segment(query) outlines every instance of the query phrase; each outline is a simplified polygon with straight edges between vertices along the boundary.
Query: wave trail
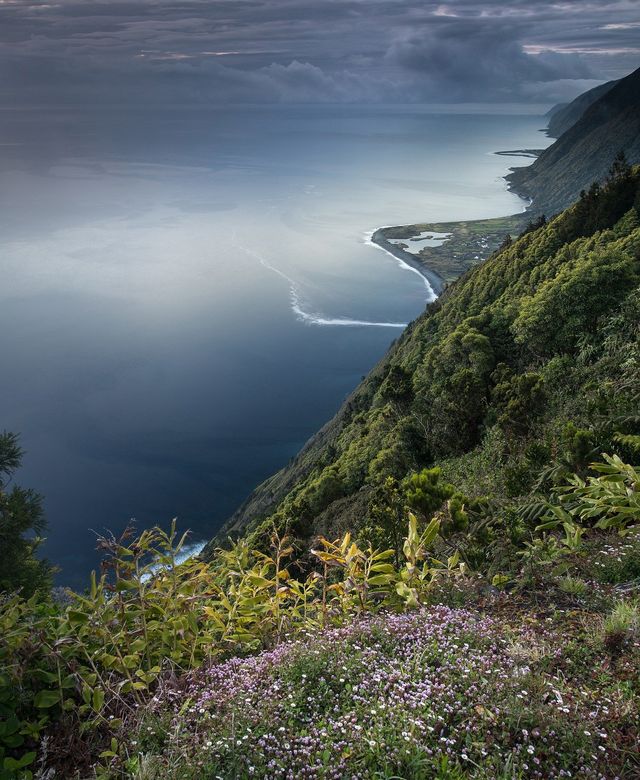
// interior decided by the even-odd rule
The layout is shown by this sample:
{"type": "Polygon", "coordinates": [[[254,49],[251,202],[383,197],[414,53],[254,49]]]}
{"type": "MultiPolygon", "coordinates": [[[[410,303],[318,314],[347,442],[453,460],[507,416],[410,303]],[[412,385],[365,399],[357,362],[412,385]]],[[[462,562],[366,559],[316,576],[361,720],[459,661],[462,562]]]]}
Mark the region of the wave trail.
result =
{"type": "Polygon", "coordinates": [[[367,327],[405,328],[408,323],[388,322],[380,322],[354,319],[343,317],[329,318],[317,313],[304,311],[297,283],[285,273],[273,265],[259,253],[238,243],[234,232],[232,242],[235,247],[254,259],[266,269],[276,274],[288,283],[291,308],[299,321],[318,326],[367,327]]]}
{"type": "Polygon", "coordinates": [[[379,244],[373,241],[373,236],[377,231],[391,226],[383,226],[364,233],[364,241],[365,245],[374,247],[382,251],[393,258],[398,264],[402,270],[409,271],[419,276],[427,289],[427,302],[430,303],[436,300],[437,296],[429,281],[421,271],[405,262],[399,257],[379,244]]]}

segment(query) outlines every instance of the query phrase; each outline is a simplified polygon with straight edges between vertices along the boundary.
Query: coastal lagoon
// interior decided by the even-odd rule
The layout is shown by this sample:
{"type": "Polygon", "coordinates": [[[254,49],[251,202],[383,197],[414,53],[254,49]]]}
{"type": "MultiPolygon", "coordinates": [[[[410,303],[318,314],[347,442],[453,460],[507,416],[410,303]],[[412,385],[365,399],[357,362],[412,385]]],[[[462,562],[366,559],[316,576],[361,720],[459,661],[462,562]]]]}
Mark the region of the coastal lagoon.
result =
{"type": "Polygon", "coordinates": [[[380,225],[493,217],[521,211],[525,203],[507,191],[502,177],[509,166],[526,162],[493,154],[497,150],[545,146],[542,114],[479,111],[450,114],[423,106],[293,107],[168,110],[3,111],[0,132],[0,338],[4,370],[0,389],[1,427],[19,433],[26,455],[17,483],[44,493],[49,529],[44,551],[61,569],[58,582],[80,587],[97,563],[95,532],[120,531],[134,517],[137,525],[167,524],[176,515],[180,530],[191,529],[193,544],[209,538],[255,485],[285,464],[332,413],[433,295],[424,277],[368,243],[366,237],[380,225]]]}

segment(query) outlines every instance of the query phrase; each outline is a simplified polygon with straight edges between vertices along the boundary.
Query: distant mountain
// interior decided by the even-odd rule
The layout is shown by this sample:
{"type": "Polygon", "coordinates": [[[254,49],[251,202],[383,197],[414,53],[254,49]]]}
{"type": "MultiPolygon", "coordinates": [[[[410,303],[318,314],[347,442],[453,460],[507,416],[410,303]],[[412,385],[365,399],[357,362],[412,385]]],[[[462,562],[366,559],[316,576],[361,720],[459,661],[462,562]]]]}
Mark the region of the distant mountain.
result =
{"type": "Polygon", "coordinates": [[[580,95],[571,102],[554,106],[547,115],[550,119],[546,132],[549,137],[558,138],[575,124],[589,107],[613,88],[618,83],[617,79],[598,86],[580,95]]]}
{"type": "Polygon", "coordinates": [[[560,103],[556,104],[549,109],[545,115],[549,119],[559,112],[566,108],[570,103],[560,103]]]}
{"type": "Polygon", "coordinates": [[[552,214],[562,210],[577,199],[581,191],[590,187],[593,182],[604,180],[617,153],[622,150],[630,163],[640,163],[640,68],[617,82],[585,110],[581,118],[537,158],[531,166],[524,168],[515,168],[506,178],[514,191],[533,200],[531,211],[552,214]]]}

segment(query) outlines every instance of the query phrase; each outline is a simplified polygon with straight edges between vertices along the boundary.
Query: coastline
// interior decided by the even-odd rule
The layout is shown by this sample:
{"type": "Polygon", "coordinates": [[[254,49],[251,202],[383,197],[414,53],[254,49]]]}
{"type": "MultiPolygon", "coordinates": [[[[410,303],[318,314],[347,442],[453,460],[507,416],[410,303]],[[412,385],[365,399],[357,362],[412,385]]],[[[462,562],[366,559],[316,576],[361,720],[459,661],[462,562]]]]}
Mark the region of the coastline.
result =
{"type": "Polygon", "coordinates": [[[520,212],[502,217],[493,218],[407,225],[382,226],[366,234],[365,242],[380,249],[393,257],[404,267],[417,273],[424,279],[432,294],[429,303],[439,297],[450,283],[474,266],[484,261],[501,246],[504,241],[521,232],[536,214],[532,198],[520,179],[526,179],[526,172],[545,149],[524,149],[500,150],[491,153],[498,156],[527,158],[533,161],[529,165],[510,167],[502,177],[508,190],[525,202],[520,212]],[[425,232],[448,233],[449,237],[437,247],[424,247],[419,254],[410,253],[389,239],[399,240],[410,239],[425,232]]]}
{"type": "MultiPolygon", "coordinates": [[[[508,190],[525,202],[520,212],[501,217],[433,223],[428,223],[382,226],[366,234],[365,242],[380,249],[393,257],[405,268],[416,272],[424,279],[432,294],[429,303],[440,296],[450,284],[471,268],[485,260],[507,240],[520,233],[536,215],[530,195],[517,185],[518,172],[527,171],[530,165],[509,169],[503,177],[508,190]],[[409,252],[395,241],[408,241],[422,234],[431,232],[449,235],[440,245],[423,247],[418,254],[409,252]]],[[[525,149],[492,152],[497,155],[535,158],[542,150],[525,149]]]]}
{"type": "Polygon", "coordinates": [[[471,268],[485,260],[502,245],[506,237],[519,235],[531,219],[531,214],[525,210],[508,216],[485,219],[438,223],[427,223],[381,227],[367,235],[369,244],[382,250],[393,257],[404,267],[410,269],[425,279],[433,294],[432,300],[439,296],[450,284],[471,268]],[[422,247],[419,254],[408,252],[398,241],[407,243],[418,235],[431,232],[449,234],[449,238],[437,246],[422,247]]]}
{"type": "Polygon", "coordinates": [[[502,156],[519,157],[523,157],[535,159],[541,155],[544,150],[542,149],[519,149],[515,150],[511,150],[497,151],[493,152],[494,155],[502,156]]]}
{"type": "MultiPolygon", "coordinates": [[[[513,192],[524,201],[519,212],[507,216],[454,222],[428,223],[380,226],[364,233],[364,244],[375,247],[393,258],[403,268],[419,275],[429,292],[427,305],[436,301],[447,289],[450,284],[471,268],[483,262],[501,246],[507,236],[520,233],[531,220],[531,197],[513,192]],[[419,255],[410,253],[387,239],[410,239],[425,232],[446,233],[451,237],[438,246],[424,248],[419,255]]],[[[291,488],[292,482],[308,475],[308,453],[330,442],[361,385],[359,384],[341,407],[336,415],[308,440],[290,462],[255,488],[198,554],[201,559],[209,561],[217,545],[224,545],[227,539],[239,537],[251,527],[249,518],[265,518],[273,511],[291,488]]],[[[490,152],[496,155],[534,158],[534,153],[542,150],[521,149],[490,152]]],[[[367,376],[375,375],[386,363],[391,352],[391,346],[367,376]]],[[[512,191],[506,174],[502,176],[507,188],[512,191]]]]}
{"type": "Polygon", "coordinates": [[[366,234],[366,238],[365,242],[380,249],[395,258],[402,265],[422,276],[431,292],[430,302],[439,297],[446,288],[447,284],[446,280],[435,271],[424,264],[414,255],[393,244],[385,238],[384,231],[394,226],[382,226],[366,234]]]}

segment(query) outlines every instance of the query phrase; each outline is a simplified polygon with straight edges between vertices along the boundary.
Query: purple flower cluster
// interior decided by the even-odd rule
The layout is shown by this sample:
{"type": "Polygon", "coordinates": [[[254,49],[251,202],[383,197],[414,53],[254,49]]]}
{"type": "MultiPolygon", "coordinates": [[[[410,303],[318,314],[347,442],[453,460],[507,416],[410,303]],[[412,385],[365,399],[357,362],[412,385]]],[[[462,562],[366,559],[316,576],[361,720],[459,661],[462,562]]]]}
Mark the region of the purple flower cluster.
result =
{"type": "Polygon", "coordinates": [[[203,669],[190,678],[188,689],[174,699],[168,693],[158,706],[173,709],[172,741],[168,749],[181,752],[186,762],[211,778],[324,778],[334,780],[388,776],[433,777],[441,767],[458,767],[469,777],[517,776],[536,778],[605,778],[607,734],[597,725],[605,705],[580,699],[580,693],[564,694],[561,682],[534,673],[495,621],[469,611],[440,607],[413,613],[380,615],[321,633],[311,634],[250,658],[229,660],[203,669]]]}

